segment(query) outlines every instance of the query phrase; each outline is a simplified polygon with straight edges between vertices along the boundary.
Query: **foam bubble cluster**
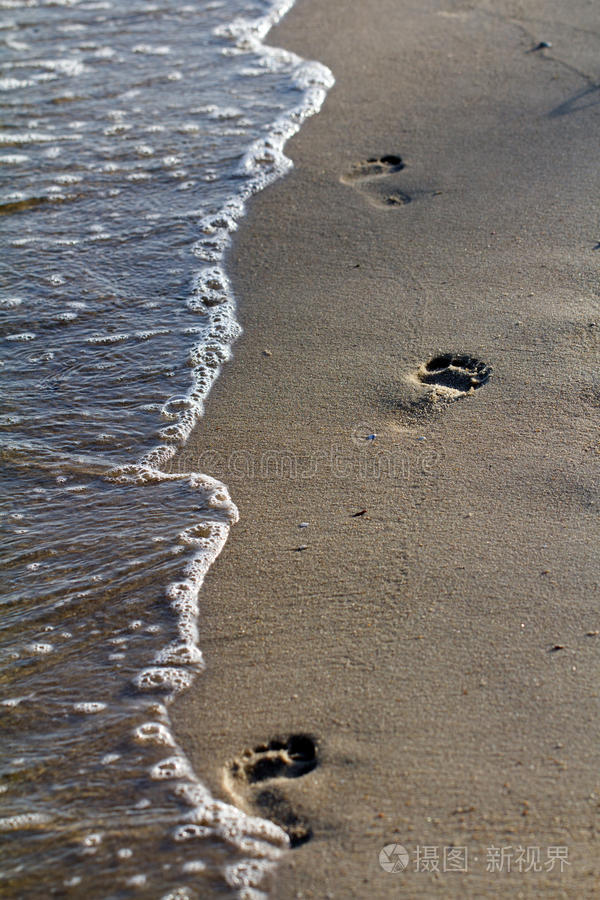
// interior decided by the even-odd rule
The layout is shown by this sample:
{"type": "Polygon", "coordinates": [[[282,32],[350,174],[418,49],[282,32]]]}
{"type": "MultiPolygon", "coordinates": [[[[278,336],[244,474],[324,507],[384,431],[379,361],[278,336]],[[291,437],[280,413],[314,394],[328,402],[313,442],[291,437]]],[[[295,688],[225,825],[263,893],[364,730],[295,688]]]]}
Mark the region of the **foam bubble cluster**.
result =
{"type": "Polygon", "coordinates": [[[138,727],[134,733],[136,741],[142,744],[147,743],[172,747],[175,746],[175,741],[169,730],[163,723],[157,722],[147,722],[138,727]]]}
{"type": "Polygon", "coordinates": [[[183,756],[174,756],[163,760],[153,767],[150,772],[152,778],[156,780],[175,779],[188,776],[192,773],[188,762],[183,756]]]}
{"type": "Polygon", "coordinates": [[[166,667],[150,667],[141,671],[134,679],[134,683],[137,688],[142,691],[164,691],[168,693],[177,693],[191,686],[193,682],[193,675],[185,670],[180,668],[166,667]]]}

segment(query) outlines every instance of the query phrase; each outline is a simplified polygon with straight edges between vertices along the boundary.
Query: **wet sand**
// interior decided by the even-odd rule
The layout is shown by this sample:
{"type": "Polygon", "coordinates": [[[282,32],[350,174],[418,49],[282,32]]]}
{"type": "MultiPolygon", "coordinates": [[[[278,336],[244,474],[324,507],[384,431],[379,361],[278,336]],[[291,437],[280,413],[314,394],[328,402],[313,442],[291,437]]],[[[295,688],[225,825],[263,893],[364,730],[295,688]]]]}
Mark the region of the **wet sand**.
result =
{"type": "Polygon", "coordinates": [[[175,465],[207,472],[226,481],[242,517],[203,588],[200,630],[208,670],[174,708],[174,725],[196,767],[219,795],[281,818],[303,843],[285,856],[271,889],[272,897],[593,897],[598,891],[600,623],[598,494],[600,397],[597,185],[600,97],[597,86],[600,42],[592,6],[577,0],[566,10],[555,0],[490,3],[300,0],[268,42],[328,64],[337,79],[322,111],[287,146],[295,170],[254,199],[230,257],[244,333],[210,398],[205,419],[175,465]],[[225,765],[243,752],[292,735],[309,735],[317,745],[313,762],[306,742],[290,760],[276,748],[242,760],[233,774],[225,765]],[[388,874],[378,863],[381,848],[398,842],[411,857],[406,871],[388,874]],[[444,847],[467,847],[467,872],[443,872],[444,847]],[[490,848],[512,848],[512,871],[488,871],[490,848]],[[552,847],[568,847],[568,865],[551,867],[552,847]],[[441,871],[420,871],[426,847],[441,871]],[[453,400],[442,389],[450,383],[469,392],[453,400]],[[425,363],[446,352],[451,359],[424,370],[425,363]]]}

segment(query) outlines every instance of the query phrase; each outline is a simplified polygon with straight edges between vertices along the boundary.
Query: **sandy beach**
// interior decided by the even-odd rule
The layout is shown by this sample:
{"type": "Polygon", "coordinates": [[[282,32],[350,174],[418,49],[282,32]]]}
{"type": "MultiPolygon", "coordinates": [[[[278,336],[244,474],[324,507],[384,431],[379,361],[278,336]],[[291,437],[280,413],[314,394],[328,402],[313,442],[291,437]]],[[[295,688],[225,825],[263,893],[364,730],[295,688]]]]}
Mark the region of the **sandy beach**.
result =
{"type": "Polygon", "coordinates": [[[270,893],[274,898],[593,897],[600,888],[597,829],[600,804],[600,581],[598,495],[600,397],[597,185],[600,124],[597,15],[586,0],[515,2],[300,0],[268,41],[329,65],[337,81],[320,114],[307,122],[285,150],[295,164],[290,174],[254,198],[229,258],[244,333],[208,401],[206,415],[173,469],[203,471],[227,483],[241,519],[202,588],[200,633],[207,671],[173,709],[174,726],[197,770],[217,795],[282,823],[298,843],[278,868],[270,893]],[[379,851],[392,843],[407,848],[409,864],[397,874],[381,868],[379,851]]]}

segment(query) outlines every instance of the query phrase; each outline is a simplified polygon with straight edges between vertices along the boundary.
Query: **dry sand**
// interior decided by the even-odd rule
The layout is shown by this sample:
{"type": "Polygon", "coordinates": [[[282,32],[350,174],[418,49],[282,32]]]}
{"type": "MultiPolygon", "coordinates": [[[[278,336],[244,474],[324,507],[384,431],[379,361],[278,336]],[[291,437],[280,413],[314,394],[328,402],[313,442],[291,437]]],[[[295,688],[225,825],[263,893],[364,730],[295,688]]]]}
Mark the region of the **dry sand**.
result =
{"type": "Polygon", "coordinates": [[[584,0],[462,3],[449,0],[300,0],[269,41],[328,64],[337,80],[321,114],[307,122],[286,149],[296,165],[291,174],[255,198],[230,258],[244,332],[208,403],[207,415],[177,464],[223,478],[240,508],[241,520],[203,589],[201,635],[208,671],[174,708],[175,725],[197,768],[224,797],[223,765],[245,750],[282,735],[309,734],[317,741],[317,765],[254,785],[313,835],[285,857],[272,888],[272,897],[593,897],[600,889],[597,831],[600,797],[600,581],[598,509],[600,362],[598,180],[600,39],[595,5],[584,0]],[[420,367],[441,351],[468,355],[494,368],[490,380],[451,403],[414,378],[420,367]],[[487,872],[487,849],[491,847],[539,847],[543,871],[487,872]],[[468,873],[414,872],[417,849],[448,847],[468,847],[468,873]],[[390,842],[404,845],[411,856],[408,870],[390,875],[378,865],[379,850],[390,842]],[[365,180],[359,164],[387,155],[400,156],[406,167],[365,180]],[[545,871],[549,847],[568,847],[566,871],[545,871]],[[531,51],[542,40],[553,46],[531,51]]]}

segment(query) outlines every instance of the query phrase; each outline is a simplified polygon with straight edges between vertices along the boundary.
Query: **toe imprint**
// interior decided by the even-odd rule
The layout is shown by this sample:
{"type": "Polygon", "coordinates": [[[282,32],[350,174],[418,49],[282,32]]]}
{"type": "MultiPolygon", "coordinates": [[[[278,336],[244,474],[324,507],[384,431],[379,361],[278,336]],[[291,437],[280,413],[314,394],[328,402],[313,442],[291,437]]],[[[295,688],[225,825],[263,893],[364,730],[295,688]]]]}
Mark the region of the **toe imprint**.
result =
{"type": "Polygon", "coordinates": [[[384,206],[402,206],[412,202],[412,197],[404,192],[398,191],[380,199],[375,197],[373,200],[377,205],[384,206]]]}
{"type": "Polygon", "coordinates": [[[316,746],[312,738],[306,735],[292,735],[284,741],[276,739],[266,744],[258,746],[252,751],[248,751],[240,758],[233,762],[231,771],[235,778],[243,779],[249,784],[280,777],[293,778],[303,775],[313,770],[317,764],[316,746]]]}
{"type": "Polygon", "coordinates": [[[406,167],[399,155],[388,154],[378,158],[373,157],[361,162],[354,164],[348,172],[341,176],[342,182],[351,184],[355,182],[367,180],[394,173],[400,171],[406,167]]]}

